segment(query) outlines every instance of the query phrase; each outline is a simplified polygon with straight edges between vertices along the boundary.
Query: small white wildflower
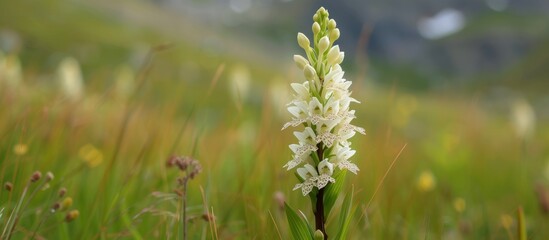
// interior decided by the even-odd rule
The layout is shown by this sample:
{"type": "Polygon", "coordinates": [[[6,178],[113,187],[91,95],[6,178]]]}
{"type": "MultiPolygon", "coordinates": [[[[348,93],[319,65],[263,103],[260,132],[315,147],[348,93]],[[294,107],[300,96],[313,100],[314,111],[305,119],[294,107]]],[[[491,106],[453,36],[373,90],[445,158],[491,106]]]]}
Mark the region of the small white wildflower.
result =
{"type": "Polygon", "coordinates": [[[83,95],[83,80],[81,71],[80,66],[77,60],[71,57],[66,57],[60,62],[57,73],[58,80],[63,93],[69,100],[74,101],[79,100],[83,95]]]}
{"type": "Polygon", "coordinates": [[[240,64],[233,66],[229,73],[230,94],[233,99],[233,101],[237,103],[241,103],[247,101],[251,91],[251,74],[249,68],[245,65],[240,64]]]}
{"type": "Polygon", "coordinates": [[[527,100],[523,99],[517,99],[512,102],[511,109],[511,119],[514,128],[517,135],[520,139],[528,139],[533,136],[535,132],[536,120],[536,115],[533,107],[529,104],[527,100]]]}
{"type": "Polygon", "coordinates": [[[13,54],[9,54],[4,57],[0,57],[0,83],[3,82],[10,89],[15,89],[21,84],[22,80],[22,70],[20,61],[17,55],[13,54]]]}
{"type": "Polygon", "coordinates": [[[326,159],[322,161],[321,161],[318,166],[319,175],[317,178],[316,187],[320,189],[325,187],[329,182],[335,182],[335,179],[331,177],[333,173],[333,164],[327,161],[329,160],[326,159]]]}
{"type": "Polygon", "coordinates": [[[335,179],[331,176],[333,173],[333,166],[327,159],[320,162],[318,166],[318,172],[313,166],[309,164],[305,164],[303,168],[297,168],[298,175],[303,179],[303,182],[295,185],[294,190],[301,188],[304,196],[310,193],[315,186],[319,189],[323,188],[330,182],[334,183],[335,179]]]}
{"type": "Polygon", "coordinates": [[[303,143],[311,145],[315,145],[316,143],[316,135],[315,133],[310,127],[306,127],[304,131],[302,132],[294,132],[294,134],[298,139],[301,143],[303,143]]]}
{"type": "Polygon", "coordinates": [[[297,190],[297,189],[301,188],[302,190],[303,195],[305,196],[311,192],[313,188],[316,184],[316,179],[317,181],[318,174],[313,166],[309,164],[305,164],[303,168],[298,168],[297,171],[298,175],[304,180],[302,183],[296,184],[293,190],[297,190]]]}

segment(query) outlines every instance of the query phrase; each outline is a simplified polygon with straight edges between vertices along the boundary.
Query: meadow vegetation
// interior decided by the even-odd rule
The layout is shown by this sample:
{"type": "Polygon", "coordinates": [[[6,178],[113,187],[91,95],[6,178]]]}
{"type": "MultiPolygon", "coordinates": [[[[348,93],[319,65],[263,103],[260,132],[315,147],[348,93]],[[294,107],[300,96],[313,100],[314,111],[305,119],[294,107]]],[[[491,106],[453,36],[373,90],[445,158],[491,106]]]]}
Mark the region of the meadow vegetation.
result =
{"type": "MultiPolygon", "coordinates": [[[[298,180],[281,166],[292,157],[287,145],[295,140],[292,131],[281,131],[281,127],[289,118],[285,105],[291,98],[290,83],[303,81],[288,52],[286,60],[258,61],[197,48],[194,42],[172,38],[161,31],[128,29],[120,21],[81,4],[65,4],[50,0],[37,2],[23,1],[2,1],[0,9],[13,9],[0,15],[0,27],[16,33],[21,42],[18,48],[3,52],[2,61],[19,58],[21,74],[15,84],[7,83],[2,64],[0,71],[0,231],[11,232],[11,239],[159,239],[183,236],[181,196],[185,195],[188,239],[286,239],[290,236],[283,205],[286,201],[312,219],[309,199],[291,190],[298,180]],[[67,71],[82,72],[82,92],[71,95],[59,80],[64,75],[60,63],[67,57],[77,59],[77,67],[67,71]],[[186,184],[186,195],[182,191],[181,178],[190,173],[173,165],[173,156],[189,156],[202,167],[186,184]],[[16,13],[23,11],[37,17],[16,21],[16,13]],[[74,32],[62,32],[65,27],[74,32]]],[[[353,123],[366,129],[366,135],[354,136],[352,146],[358,151],[353,158],[361,171],[357,176],[348,174],[344,187],[346,192],[354,191],[353,203],[357,209],[349,229],[349,239],[519,239],[518,208],[523,209],[525,228],[529,239],[543,239],[549,235],[549,128],[546,115],[535,115],[526,97],[515,99],[501,98],[488,91],[466,88],[431,91],[411,91],[394,84],[377,85],[375,81],[393,81],[361,74],[361,68],[350,60],[346,78],[353,81],[353,97],[363,103],[355,106],[357,118],[353,123]]],[[[332,212],[338,212],[344,198],[340,198],[332,212]]],[[[339,217],[331,214],[327,220],[328,226],[339,217]]]]}

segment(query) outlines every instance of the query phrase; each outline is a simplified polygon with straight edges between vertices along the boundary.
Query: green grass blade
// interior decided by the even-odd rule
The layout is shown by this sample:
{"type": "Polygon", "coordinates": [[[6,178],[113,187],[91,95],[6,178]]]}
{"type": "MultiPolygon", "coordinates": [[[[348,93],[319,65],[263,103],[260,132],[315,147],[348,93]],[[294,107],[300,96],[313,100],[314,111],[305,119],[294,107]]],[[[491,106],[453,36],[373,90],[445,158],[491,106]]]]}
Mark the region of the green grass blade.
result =
{"type": "Polygon", "coordinates": [[[340,215],[339,224],[339,231],[335,239],[339,240],[343,240],[347,239],[346,236],[348,231],[348,227],[356,209],[352,207],[352,201],[354,192],[354,188],[349,195],[347,195],[344,200],[341,211],[340,215]]]}
{"type": "Polygon", "coordinates": [[[519,207],[517,212],[518,224],[518,239],[521,240],[527,240],[526,225],[524,214],[522,207],[519,207]]]}
{"type": "Polygon", "coordinates": [[[339,171],[333,176],[336,181],[327,185],[324,193],[325,219],[327,219],[332,208],[336,201],[343,186],[346,174],[347,171],[339,171]]]}
{"type": "Polygon", "coordinates": [[[313,236],[309,229],[308,225],[305,221],[304,219],[300,218],[298,214],[287,204],[285,202],[285,210],[290,229],[295,240],[304,240],[311,239],[314,237],[313,236]]]}
{"type": "Polygon", "coordinates": [[[137,240],[141,240],[143,239],[142,237],[134,226],[132,222],[131,218],[128,214],[127,205],[125,200],[124,198],[121,202],[121,217],[124,225],[128,230],[133,238],[133,239],[137,240]]]}

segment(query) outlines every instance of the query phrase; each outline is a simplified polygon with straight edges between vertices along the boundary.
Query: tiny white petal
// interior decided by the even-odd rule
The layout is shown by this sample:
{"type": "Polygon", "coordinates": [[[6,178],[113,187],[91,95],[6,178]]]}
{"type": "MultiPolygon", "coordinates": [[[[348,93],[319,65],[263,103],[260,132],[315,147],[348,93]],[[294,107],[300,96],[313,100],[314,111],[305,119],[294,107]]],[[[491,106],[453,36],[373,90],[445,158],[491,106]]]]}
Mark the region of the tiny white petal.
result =
{"type": "Polygon", "coordinates": [[[325,159],[319,163],[318,166],[318,172],[321,174],[326,174],[330,176],[333,174],[333,164],[328,161],[328,159],[325,159]]]}
{"type": "Polygon", "coordinates": [[[308,164],[304,165],[304,167],[312,177],[314,177],[318,176],[318,174],[316,170],[312,165],[308,164]]]}

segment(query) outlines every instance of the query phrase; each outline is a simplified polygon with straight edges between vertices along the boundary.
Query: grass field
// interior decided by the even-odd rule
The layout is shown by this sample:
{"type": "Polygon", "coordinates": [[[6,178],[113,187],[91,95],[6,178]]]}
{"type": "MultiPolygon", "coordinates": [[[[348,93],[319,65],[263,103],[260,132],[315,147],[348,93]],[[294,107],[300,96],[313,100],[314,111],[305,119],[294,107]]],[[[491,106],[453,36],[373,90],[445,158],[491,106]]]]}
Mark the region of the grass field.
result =
{"type": "MultiPolygon", "coordinates": [[[[180,36],[176,39],[152,28],[125,28],[121,20],[80,4],[62,4],[58,1],[10,2],[2,1],[0,9],[13,9],[0,15],[0,27],[17,33],[22,43],[16,52],[22,65],[22,77],[18,86],[10,86],[0,78],[0,179],[4,187],[0,192],[0,230],[4,231],[10,222],[14,225],[12,239],[155,239],[176,238],[182,234],[180,194],[181,188],[176,179],[183,173],[166,165],[171,156],[191,156],[199,161],[203,171],[188,183],[187,201],[188,239],[288,239],[290,235],[281,201],[285,201],[313,219],[308,199],[292,189],[297,179],[282,167],[290,158],[289,144],[295,141],[291,130],[279,130],[289,118],[284,106],[289,101],[290,83],[302,81],[287,52],[287,63],[276,59],[255,61],[226,52],[220,53],[195,47],[197,43],[180,36]],[[67,56],[75,57],[81,64],[84,81],[83,93],[72,99],[59,88],[57,64],[67,56]],[[130,85],[125,92],[119,88],[121,66],[127,66],[125,76],[130,85]],[[43,175],[37,182],[28,183],[36,170],[43,175]],[[26,9],[32,18],[16,16],[26,9]],[[10,217],[14,211],[18,217],[15,225],[10,217]],[[60,204],[55,214],[50,211],[56,203],[60,204]],[[51,172],[55,177],[48,182],[47,172],[51,172]],[[67,192],[59,198],[62,187],[67,192]]],[[[518,98],[500,97],[487,90],[447,90],[415,92],[399,88],[398,84],[379,86],[356,71],[347,73],[347,78],[353,80],[353,96],[363,103],[354,107],[358,113],[355,124],[366,129],[367,135],[354,137],[353,147],[358,151],[353,160],[361,170],[358,175],[347,174],[345,190],[355,189],[354,204],[357,210],[349,231],[350,239],[518,239],[519,226],[517,210],[523,208],[528,239],[545,239],[549,234],[549,127],[546,114],[537,114],[537,122],[530,121],[530,104],[536,112],[544,105],[526,103],[518,98]],[[526,117],[524,131],[513,122],[526,117]]],[[[328,217],[328,232],[333,231],[337,215],[328,217]]]]}

